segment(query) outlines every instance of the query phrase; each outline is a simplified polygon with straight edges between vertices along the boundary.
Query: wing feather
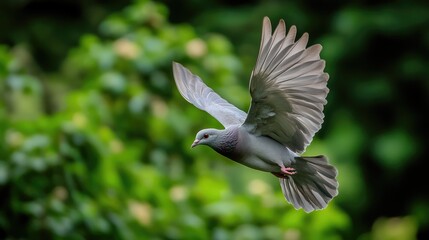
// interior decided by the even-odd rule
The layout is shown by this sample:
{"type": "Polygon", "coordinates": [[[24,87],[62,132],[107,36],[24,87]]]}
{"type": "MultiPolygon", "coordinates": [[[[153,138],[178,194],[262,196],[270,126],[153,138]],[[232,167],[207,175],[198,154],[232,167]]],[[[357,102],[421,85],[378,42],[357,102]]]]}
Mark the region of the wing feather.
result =
{"type": "Polygon", "coordinates": [[[243,124],[247,114],[222,98],[210,88],[197,76],[193,74],[179,63],[173,62],[173,72],[176,84],[182,96],[189,102],[198,108],[207,112],[215,118],[226,128],[233,125],[239,125],[243,124]]]}
{"type": "Polygon", "coordinates": [[[320,57],[321,45],[316,44],[307,48],[308,34],[304,33],[296,42],[297,29],[293,25],[287,33],[284,21],[280,21],[273,34],[271,34],[271,24],[269,19],[265,16],[263,23],[260,51],[252,74],[249,88],[252,100],[248,115],[243,125],[251,133],[270,137],[281,143],[296,153],[302,153],[320,128],[324,117],[323,110],[329,90],[326,85],[329,77],[327,73],[324,73],[325,63],[320,57]]]}

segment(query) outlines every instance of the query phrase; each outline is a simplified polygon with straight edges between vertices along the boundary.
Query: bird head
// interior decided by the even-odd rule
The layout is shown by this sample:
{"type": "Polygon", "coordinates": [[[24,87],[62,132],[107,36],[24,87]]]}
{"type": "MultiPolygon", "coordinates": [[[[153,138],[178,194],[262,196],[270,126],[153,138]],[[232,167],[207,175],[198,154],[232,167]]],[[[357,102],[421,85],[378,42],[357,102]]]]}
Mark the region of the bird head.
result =
{"type": "Polygon", "coordinates": [[[203,129],[197,133],[195,140],[192,144],[191,146],[192,148],[198,145],[207,145],[211,146],[211,145],[218,135],[218,130],[214,129],[203,129]]]}

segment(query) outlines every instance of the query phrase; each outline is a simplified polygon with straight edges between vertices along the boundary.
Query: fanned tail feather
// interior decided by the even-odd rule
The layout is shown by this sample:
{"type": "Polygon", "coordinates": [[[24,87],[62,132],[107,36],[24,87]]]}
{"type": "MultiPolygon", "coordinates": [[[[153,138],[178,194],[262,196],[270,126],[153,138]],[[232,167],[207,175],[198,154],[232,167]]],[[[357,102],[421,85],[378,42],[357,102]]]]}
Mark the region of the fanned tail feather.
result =
{"type": "Polygon", "coordinates": [[[314,157],[295,157],[296,162],[291,165],[297,173],[293,175],[280,178],[280,184],[284,195],[288,202],[289,202],[297,209],[303,208],[305,212],[309,212],[325,208],[330,200],[332,200],[338,193],[338,183],[336,179],[337,171],[333,166],[329,164],[326,157],[322,156],[318,156],[314,157]]]}

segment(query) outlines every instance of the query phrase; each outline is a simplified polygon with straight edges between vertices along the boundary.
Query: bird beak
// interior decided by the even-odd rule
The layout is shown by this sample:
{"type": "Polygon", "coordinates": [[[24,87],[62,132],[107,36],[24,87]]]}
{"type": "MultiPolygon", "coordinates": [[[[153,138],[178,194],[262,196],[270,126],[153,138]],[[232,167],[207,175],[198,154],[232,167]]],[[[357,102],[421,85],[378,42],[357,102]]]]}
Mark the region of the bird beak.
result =
{"type": "Polygon", "coordinates": [[[199,141],[197,138],[193,143],[192,142],[191,148],[193,148],[198,145],[199,141]]]}

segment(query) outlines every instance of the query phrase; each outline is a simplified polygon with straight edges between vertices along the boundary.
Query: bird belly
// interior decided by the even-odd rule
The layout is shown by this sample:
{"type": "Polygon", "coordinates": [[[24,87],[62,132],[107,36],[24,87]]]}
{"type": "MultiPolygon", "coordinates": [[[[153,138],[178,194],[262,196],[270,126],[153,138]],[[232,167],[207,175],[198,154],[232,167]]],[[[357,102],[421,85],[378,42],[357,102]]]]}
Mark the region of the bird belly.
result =
{"type": "Polygon", "coordinates": [[[238,162],[246,166],[257,170],[269,172],[278,172],[279,170],[279,165],[268,162],[262,159],[257,156],[247,156],[237,161],[238,162]]]}
{"type": "Polygon", "coordinates": [[[281,166],[289,166],[297,155],[292,152],[284,146],[276,141],[270,138],[262,136],[254,136],[250,135],[246,142],[247,147],[250,151],[246,154],[241,157],[237,162],[252,168],[263,171],[270,172],[279,172],[281,166]]]}

